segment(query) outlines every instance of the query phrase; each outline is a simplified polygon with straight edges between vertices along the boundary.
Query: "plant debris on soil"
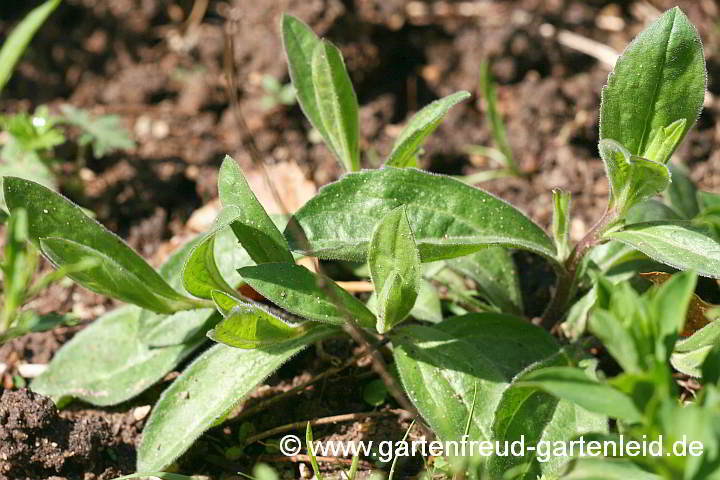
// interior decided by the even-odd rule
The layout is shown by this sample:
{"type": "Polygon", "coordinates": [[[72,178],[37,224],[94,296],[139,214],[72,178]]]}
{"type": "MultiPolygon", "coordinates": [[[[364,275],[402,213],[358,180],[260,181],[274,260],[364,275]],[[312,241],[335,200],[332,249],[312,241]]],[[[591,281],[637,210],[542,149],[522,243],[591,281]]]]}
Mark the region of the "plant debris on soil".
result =
{"type": "MultiPolygon", "coordinates": [[[[97,214],[98,220],[116,232],[156,265],[185,239],[207,227],[214,217],[218,166],[225,154],[233,155],[260,190],[263,178],[246,154],[226,96],[223,64],[224,32],[233,24],[241,108],[265,160],[274,169],[281,195],[291,183],[299,204],[307,193],[339,177],[340,171],[329,150],[314,141],[299,106],[264,108],[262,78],[269,74],[285,84],[289,81],[279,35],[279,14],[288,11],[340,46],[358,95],[364,167],[379,166],[403,123],[418,107],[461,88],[477,92],[480,63],[490,60],[497,85],[498,104],[517,163],[528,177],[499,179],[480,185],[525,211],[544,228],[551,222],[551,188],[564,188],[573,194],[572,238],[579,239],[603,210],[609,188],[596,150],[600,90],[611,67],[558,41],[558,32],[569,31],[618,50],[660,12],[679,3],[704,39],[710,83],[704,111],[675,160],[686,163],[701,189],[720,191],[720,131],[715,123],[720,107],[720,31],[717,27],[720,9],[712,0],[669,1],[533,0],[471,2],[382,0],[343,0],[211,1],[202,23],[185,22],[194,3],[153,0],[65,0],[32,42],[0,100],[0,111],[12,113],[47,103],[55,111],[65,102],[97,114],[119,114],[137,142],[137,148],[80,164],[72,146],[62,146],[63,178],[81,178],[83,187],[61,181],[63,193],[97,214]]],[[[48,363],[56,350],[81,328],[82,324],[19,338],[0,348],[0,364],[5,364],[0,402],[0,479],[107,479],[134,471],[135,450],[144,421],[137,409],[152,404],[171,377],[131,402],[106,410],[75,403],[59,412],[51,400],[18,387],[17,365],[48,363]]],[[[373,410],[361,400],[363,386],[374,378],[366,364],[358,364],[280,402],[252,420],[256,431],[326,416],[373,410]]],[[[431,171],[459,175],[493,167],[485,158],[466,154],[467,145],[493,145],[481,98],[457,106],[427,144],[420,164],[431,171]]],[[[300,476],[297,463],[277,463],[263,445],[250,446],[241,461],[228,460],[224,450],[236,444],[239,423],[231,422],[205,434],[180,462],[181,472],[216,476],[248,471],[261,453],[289,479],[300,476]]],[[[86,322],[115,307],[115,302],[68,284],[51,287],[32,307],[41,312],[73,313],[86,322]]],[[[400,439],[409,425],[408,419],[392,415],[315,428],[316,440],[400,439]]],[[[307,380],[332,365],[312,347],[270,378],[237,412],[307,380]]],[[[531,311],[541,310],[552,280],[527,254],[517,257],[526,302],[532,298],[531,311]]],[[[5,0],[0,6],[0,38],[39,1],[5,0]]],[[[350,358],[352,346],[348,341],[327,341],[324,348],[338,359],[350,358]]],[[[410,459],[401,471],[409,477],[420,469],[417,459],[410,459]]]]}

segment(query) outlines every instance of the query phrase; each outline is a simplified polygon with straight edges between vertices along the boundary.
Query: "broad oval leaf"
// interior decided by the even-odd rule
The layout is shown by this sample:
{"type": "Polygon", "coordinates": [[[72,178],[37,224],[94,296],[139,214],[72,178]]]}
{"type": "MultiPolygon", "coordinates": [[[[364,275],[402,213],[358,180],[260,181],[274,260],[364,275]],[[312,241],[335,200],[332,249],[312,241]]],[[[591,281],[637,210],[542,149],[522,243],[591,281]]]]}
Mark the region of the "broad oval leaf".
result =
{"type": "Polygon", "coordinates": [[[414,161],[417,151],[425,141],[439,125],[452,107],[470,97],[470,93],[466,91],[460,91],[433,102],[423,108],[412,117],[397,139],[385,164],[394,167],[412,167],[416,166],[414,161]]]}
{"type": "Polygon", "coordinates": [[[238,164],[231,157],[226,156],[221,166],[218,178],[218,192],[222,205],[227,209],[224,213],[225,217],[222,221],[229,223],[239,241],[256,263],[283,262],[294,262],[292,255],[289,250],[287,241],[275,225],[253,193],[238,164]]]}
{"type": "Polygon", "coordinates": [[[213,298],[225,318],[212,329],[207,336],[216,342],[225,344],[232,347],[248,349],[262,347],[283,342],[306,334],[310,329],[320,325],[307,323],[292,325],[270,312],[268,308],[260,305],[241,301],[222,292],[214,291],[213,298]]]}
{"type": "Polygon", "coordinates": [[[378,315],[376,328],[379,333],[385,333],[407,317],[414,305],[418,295],[421,271],[421,262],[404,206],[392,211],[379,222],[372,236],[368,256],[369,269],[377,298],[378,315]]]}
{"type": "Polygon", "coordinates": [[[308,319],[342,326],[350,318],[363,327],[370,328],[375,327],[375,317],[362,302],[340,287],[328,277],[313,273],[303,266],[286,263],[270,263],[238,269],[240,275],[253,289],[275,304],[294,314],[308,319]]]}
{"type": "Polygon", "coordinates": [[[560,456],[552,455],[548,449],[543,449],[541,445],[555,445],[559,442],[565,442],[590,433],[607,432],[607,417],[589,412],[569,401],[559,400],[537,388],[525,386],[521,383],[527,375],[542,368],[555,365],[567,365],[568,359],[563,353],[547,358],[530,366],[514,378],[513,382],[505,391],[496,411],[492,429],[494,442],[510,445],[518,441],[535,446],[535,450],[527,449],[520,455],[496,455],[490,458],[486,465],[487,478],[502,478],[507,471],[512,470],[517,475],[512,478],[533,480],[556,472],[567,459],[560,456]]]}
{"type": "Polygon", "coordinates": [[[365,171],[347,175],[339,181],[322,188],[319,193],[295,214],[285,231],[292,249],[301,251],[324,258],[358,261],[365,261],[371,236],[377,222],[392,210],[402,205],[406,206],[408,218],[422,261],[426,262],[466,255],[495,244],[527,249],[551,259],[555,257],[555,249],[552,241],[544,231],[514,207],[486,192],[446,176],[436,175],[411,168],[385,167],[379,170],[365,171]]]}
{"type": "Polygon", "coordinates": [[[647,222],[628,225],[622,230],[605,234],[606,238],[620,241],[642,252],[657,261],[681,270],[694,270],[700,275],[716,278],[720,278],[720,244],[700,230],[680,222],[669,223],[663,222],[647,222]]]}
{"type": "Polygon", "coordinates": [[[358,121],[358,105],[357,98],[343,60],[340,50],[327,40],[320,40],[315,47],[311,61],[312,79],[319,115],[334,151],[348,172],[359,170],[358,121]]]}
{"type": "Polygon", "coordinates": [[[133,306],[125,306],[104,315],[76,335],[55,354],[47,370],[31,383],[32,390],[52,398],[73,397],[94,405],[101,406],[116,405],[132,398],[160,380],[190,354],[207,341],[202,328],[214,313],[203,308],[204,317],[198,314],[192,323],[179,323],[174,327],[191,338],[186,342],[164,347],[154,347],[144,342],[139,336],[141,308],[133,306]]]}
{"type": "Polygon", "coordinates": [[[658,130],[668,126],[680,119],[686,120],[680,140],[695,122],[702,107],[706,83],[706,74],[702,43],[694,27],[680,9],[675,7],[664,14],[636,37],[618,60],[603,89],[600,119],[600,138],[616,140],[634,155],[643,155],[658,130]]]}
{"type": "Polygon", "coordinates": [[[153,410],[144,429],[138,452],[137,471],[153,471],[165,469],[191,446],[200,435],[212,426],[246,395],[284,363],[311,343],[327,337],[337,332],[334,327],[322,327],[313,330],[306,336],[262,349],[245,350],[217,344],[197,358],[163,393],[153,410]]]}
{"type": "MultiPolygon", "coordinates": [[[[91,278],[86,274],[81,276],[77,273],[68,275],[79,283],[92,290],[128,301],[140,301],[139,305],[160,312],[168,313],[197,306],[196,302],[175,291],[160,275],[126,244],[118,237],[94,220],[85,215],[80,208],[62,196],[36,183],[16,177],[5,177],[3,184],[5,200],[11,212],[17,208],[25,208],[28,213],[30,238],[38,247],[42,238],[56,237],[66,242],[53,241],[53,245],[58,246],[62,243],[63,248],[72,258],[76,258],[81,246],[86,255],[101,260],[101,265],[92,271],[99,273],[104,269],[104,274],[91,278]],[[163,300],[143,302],[136,295],[131,299],[125,294],[136,285],[131,276],[145,284],[145,290],[152,292],[152,298],[163,300]],[[123,277],[127,278],[129,283],[124,283],[123,277]]],[[[59,253],[54,260],[58,262],[65,262],[59,253]]],[[[56,263],[58,267],[66,263],[56,263]]]]}
{"type": "MultiPolygon", "coordinates": [[[[515,434],[521,434],[532,440],[568,440],[581,433],[603,429],[602,419],[582,411],[567,402],[558,402],[548,395],[533,388],[513,386],[513,379],[521,372],[539,362],[567,362],[565,356],[558,354],[558,345],[548,333],[521,318],[499,314],[472,314],[447,320],[433,327],[411,326],[397,328],[391,333],[397,368],[406,391],[417,408],[442,441],[459,440],[467,433],[471,441],[514,439],[515,434]]],[[[556,464],[542,465],[531,456],[518,459],[516,463],[530,462],[527,470],[519,478],[534,479],[540,474],[556,468],[556,464]]],[[[501,469],[500,475],[492,475],[487,478],[500,478],[506,469],[501,469]]],[[[491,469],[499,468],[490,461],[491,469]]]]}

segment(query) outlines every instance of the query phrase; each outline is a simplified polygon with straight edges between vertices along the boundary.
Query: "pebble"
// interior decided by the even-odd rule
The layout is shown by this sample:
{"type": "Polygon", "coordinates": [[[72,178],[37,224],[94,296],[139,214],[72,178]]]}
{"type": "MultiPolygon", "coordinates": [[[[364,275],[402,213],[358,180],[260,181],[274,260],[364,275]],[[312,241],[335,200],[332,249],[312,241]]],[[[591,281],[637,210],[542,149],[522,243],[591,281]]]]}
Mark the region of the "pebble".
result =
{"type": "Polygon", "coordinates": [[[140,421],[147,417],[151,409],[151,405],[146,405],[144,406],[140,406],[133,409],[132,414],[135,421],[140,421]]]}
{"type": "Polygon", "coordinates": [[[18,372],[22,377],[31,379],[32,378],[36,378],[47,370],[48,366],[47,364],[20,364],[17,368],[18,372]]]}

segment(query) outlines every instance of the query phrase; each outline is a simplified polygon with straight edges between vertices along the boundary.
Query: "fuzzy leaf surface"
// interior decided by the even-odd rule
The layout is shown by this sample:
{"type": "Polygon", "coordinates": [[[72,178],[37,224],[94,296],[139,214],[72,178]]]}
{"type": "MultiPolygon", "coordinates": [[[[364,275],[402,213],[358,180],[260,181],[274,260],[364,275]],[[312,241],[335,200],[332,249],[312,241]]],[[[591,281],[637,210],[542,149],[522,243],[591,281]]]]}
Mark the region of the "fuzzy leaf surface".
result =
{"type": "Polygon", "coordinates": [[[165,390],[155,406],[146,424],[138,450],[137,471],[150,471],[163,470],[188,449],[201,434],[221,420],[237,402],[250,393],[254,388],[293,356],[302,350],[309,344],[333,334],[336,330],[330,327],[321,327],[306,336],[262,349],[249,350],[230,347],[226,345],[216,345],[201,355],[165,390]]]}
{"type": "Polygon", "coordinates": [[[618,240],[642,252],[654,260],[682,270],[694,270],[700,275],[715,278],[720,278],[720,244],[700,230],[683,223],[648,222],[629,225],[620,231],[610,233],[605,236],[610,239],[618,240]]]}
{"type": "Polygon", "coordinates": [[[390,166],[382,169],[349,174],[339,181],[326,186],[297,212],[285,232],[292,250],[305,250],[322,258],[365,261],[370,240],[377,222],[395,208],[405,204],[410,225],[423,262],[445,259],[469,254],[493,244],[509,246],[529,250],[549,258],[555,258],[555,247],[544,231],[514,207],[486,192],[445,176],[435,175],[411,168],[399,169],[390,166]]]}
{"type": "Polygon", "coordinates": [[[375,317],[362,302],[340,287],[328,277],[314,273],[303,266],[287,263],[270,263],[242,268],[238,271],[245,282],[255,290],[273,303],[298,316],[316,321],[341,325],[351,318],[363,327],[373,328],[375,324],[375,317]]]}
{"type": "Polygon", "coordinates": [[[644,156],[646,149],[659,129],[664,128],[683,118],[685,123],[680,139],[682,139],[695,122],[702,107],[706,83],[706,74],[702,43],[695,28],[681,10],[676,7],[669,10],[636,37],[618,60],[602,92],[602,101],[600,117],[600,138],[615,140],[629,150],[631,154],[644,156]]]}
{"type": "Polygon", "coordinates": [[[438,100],[434,101],[416,113],[410,120],[396,140],[388,159],[386,165],[402,168],[415,166],[415,158],[418,150],[426,140],[442,122],[444,118],[452,107],[472,96],[466,91],[460,91],[438,100]]]}
{"type": "Polygon", "coordinates": [[[119,238],[97,222],[86,215],[79,207],[60,195],[36,183],[16,177],[5,177],[3,183],[5,199],[9,209],[24,208],[28,211],[30,239],[39,247],[43,238],[55,237],[64,241],[52,241],[57,248],[53,260],[57,266],[66,265],[68,260],[74,264],[81,249],[84,255],[100,260],[100,266],[92,270],[98,274],[91,278],[87,272],[75,273],[68,276],[89,289],[99,293],[117,297],[125,301],[136,302],[141,306],[156,311],[165,313],[194,306],[194,301],[177,292],[141,257],[119,238]],[[144,302],[141,295],[132,295],[130,299],[126,293],[136,285],[135,279],[139,280],[152,295],[144,302]]]}

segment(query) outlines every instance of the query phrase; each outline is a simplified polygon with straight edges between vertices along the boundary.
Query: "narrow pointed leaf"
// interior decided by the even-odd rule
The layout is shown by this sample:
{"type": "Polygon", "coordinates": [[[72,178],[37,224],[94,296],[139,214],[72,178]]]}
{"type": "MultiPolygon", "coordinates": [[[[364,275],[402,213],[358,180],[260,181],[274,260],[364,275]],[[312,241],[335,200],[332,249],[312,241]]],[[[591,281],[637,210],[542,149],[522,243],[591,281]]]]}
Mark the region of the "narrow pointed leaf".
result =
{"type": "Polygon", "coordinates": [[[223,206],[233,208],[235,216],[230,223],[232,229],[240,242],[256,263],[283,262],[294,262],[286,240],[268,215],[251,190],[239,166],[231,157],[226,156],[221,166],[218,178],[218,190],[220,199],[223,206]]]}
{"type": "Polygon", "coordinates": [[[47,244],[48,248],[56,247],[53,261],[59,266],[75,263],[81,252],[104,263],[91,270],[99,275],[92,277],[86,272],[77,272],[69,276],[88,288],[103,294],[114,296],[126,301],[139,301],[139,305],[161,312],[169,312],[194,306],[194,301],[175,291],[161,276],[124,242],[97,222],[83,213],[81,209],[60,195],[36,183],[15,177],[5,177],[3,183],[5,199],[10,210],[22,207],[28,211],[30,239],[39,247],[41,238],[58,238],[47,244]],[[142,281],[145,291],[151,292],[152,300],[143,301],[140,294],[132,295],[127,294],[136,286],[135,278],[142,281]]]}
{"type": "Polygon", "coordinates": [[[541,369],[523,376],[520,385],[540,388],[554,395],[579,405],[588,410],[632,423],[641,421],[643,417],[630,397],[608,385],[597,380],[590,378],[584,370],[573,367],[562,367],[558,366],[541,369]]]}
{"type": "Polygon", "coordinates": [[[284,363],[311,343],[333,334],[337,331],[330,327],[323,327],[314,330],[306,336],[262,349],[245,350],[222,345],[216,345],[197,358],[163,393],[153,410],[144,429],[138,452],[137,471],[152,471],[165,469],[191,446],[199,436],[227,414],[231,408],[284,363]]]}
{"type": "Polygon", "coordinates": [[[362,302],[340,287],[328,277],[313,273],[303,266],[286,263],[270,263],[255,266],[240,268],[239,272],[243,279],[255,290],[273,303],[298,316],[316,321],[342,325],[349,319],[356,321],[360,326],[371,328],[375,327],[375,317],[362,302]]]}
{"type": "Polygon", "coordinates": [[[386,167],[379,170],[367,171],[346,175],[342,180],[326,186],[311,200],[297,212],[285,232],[292,249],[307,250],[314,255],[324,258],[364,261],[367,257],[367,250],[375,224],[392,210],[402,205],[406,206],[408,218],[422,260],[426,262],[466,255],[491,245],[504,245],[526,249],[550,258],[555,256],[554,245],[544,231],[514,207],[484,191],[450,178],[413,169],[401,169],[386,167]]]}
{"type": "Polygon", "coordinates": [[[49,0],[35,8],[16,26],[5,40],[0,51],[0,92],[11,76],[17,61],[21,58],[32,38],[45,21],[50,15],[60,4],[62,0],[49,0]]]}
{"type": "MultiPolygon", "coordinates": [[[[201,309],[154,317],[158,326],[166,319],[178,319],[175,315],[183,315],[181,321],[168,322],[168,327],[155,329],[155,335],[146,332],[141,320],[142,315],[149,312],[133,306],[126,306],[107,313],[77,334],[56,353],[45,372],[32,382],[31,388],[39,393],[56,398],[65,397],[74,397],[98,406],[114,405],[129,400],[160,380],[190,354],[208,341],[204,334],[219,319],[219,315],[210,309],[201,309]]],[[[158,271],[171,286],[179,284],[184,260],[193,244],[192,242],[174,253],[158,271]]]]}
{"type": "Polygon", "coordinates": [[[715,278],[720,278],[720,244],[700,230],[683,223],[677,222],[673,223],[647,222],[648,223],[633,224],[620,231],[610,233],[605,236],[610,239],[618,240],[642,252],[653,259],[681,270],[694,270],[700,275],[715,278]]]}
{"type": "Polygon", "coordinates": [[[217,303],[221,304],[224,318],[214,329],[208,332],[208,337],[215,341],[232,347],[249,349],[267,346],[283,342],[304,335],[312,328],[320,324],[298,324],[292,325],[270,312],[267,307],[238,300],[216,291],[213,296],[217,303]],[[231,307],[228,301],[233,302],[231,307]],[[229,305],[230,309],[226,310],[229,305]]]}
{"type": "Polygon", "coordinates": [[[442,122],[444,118],[452,107],[470,97],[470,93],[466,91],[460,91],[431,103],[415,114],[410,120],[395,142],[392,150],[385,164],[391,166],[401,168],[415,166],[415,157],[418,150],[426,140],[442,122]]]}
{"type": "Polygon", "coordinates": [[[421,262],[404,207],[400,207],[392,211],[379,222],[372,236],[368,256],[368,263],[373,284],[377,295],[378,315],[376,329],[384,334],[407,317],[414,305],[418,294],[421,271],[421,262]]]}
{"type": "Polygon", "coordinates": [[[702,108],[706,82],[706,73],[702,44],[696,30],[680,9],[676,7],[669,10],[636,37],[617,61],[613,71],[608,78],[608,84],[603,88],[600,121],[600,138],[615,140],[624,146],[634,155],[642,155],[652,140],[652,133],[681,119],[686,121],[680,138],[684,137],[695,122],[702,108]]]}
{"type": "Polygon", "coordinates": [[[290,77],[296,92],[297,99],[305,115],[313,126],[321,135],[332,152],[339,158],[341,157],[335,149],[325,128],[321,117],[315,93],[312,75],[312,63],[313,53],[320,40],[318,36],[303,22],[292,15],[284,14],[282,21],[283,43],[288,62],[290,77]]]}
{"type": "Polygon", "coordinates": [[[220,272],[215,261],[215,235],[211,234],[203,239],[198,245],[194,247],[190,254],[183,270],[183,284],[188,293],[200,298],[210,299],[212,290],[222,290],[228,292],[235,291],[232,287],[228,285],[224,278],[220,272]]]}
{"type": "Polygon", "coordinates": [[[326,40],[320,40],[314,49],[311,62],[312,72],[312,79],[317,106],[324,129],[328,136],[332,149],[338,156],[341,163],[349,171],[359,170],[358,123],[358,107],[357,98],[340,52],[338,48],[326,40]]]}
{"type": "Polygon", "coordinates": [[[651,134],[652,141],[641,156],[652,161],[664,164],[667,164],[673,152],[680,142],[684,133],[687,121],[683,118],[676,121],[666,127],[658,129],[651,134]]]}

